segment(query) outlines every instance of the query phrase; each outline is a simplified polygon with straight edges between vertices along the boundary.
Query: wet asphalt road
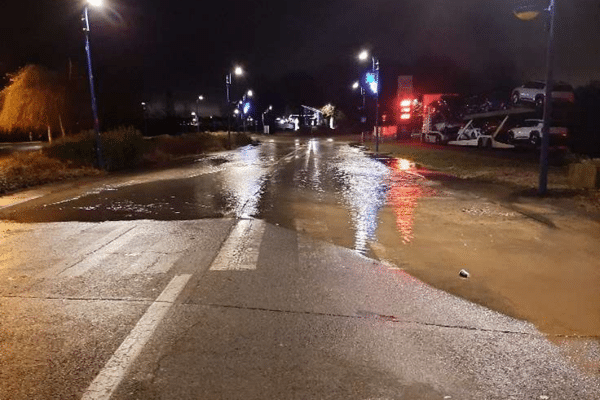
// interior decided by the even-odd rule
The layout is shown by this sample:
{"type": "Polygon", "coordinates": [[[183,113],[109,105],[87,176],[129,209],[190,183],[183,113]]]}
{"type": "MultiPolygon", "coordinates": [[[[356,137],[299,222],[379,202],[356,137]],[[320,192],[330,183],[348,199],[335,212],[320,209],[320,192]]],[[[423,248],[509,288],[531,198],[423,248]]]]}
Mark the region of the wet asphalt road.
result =
{"type": "Polygon", "coordinates": [[[145,183],[133,179],[126,184],[108,184],[77,194],[55,195],[48,204],[43,198],[1,211],[0,238],[0,399],[442,399],[597,399],[600,394],[598,383],[578,370],[530,324],[510,318],[432,288],[399,270],[363,257],[369,253],[382,209],[395,210],[398,244],[412,240],[412,212],[419,197],[439,195],[402,160],[383,165],[350,146],[324,140],[282,140],[202,159],[169,179],[145,183]],[[346,249],[311,238],[325,231],[346,249]]]}
{"type": "MultiPolygon", "coordinates": [[[[94,222],[149,219],[167,221],[213,218],[259,218],[274,224],[311,233],[323,229],[324,218],[333,218],[339,229],[334,229],[342,243],[364,254],[368,253],[368,242],[374,240],[379,210],[389,203],[408,214],[418,198],[424,194],[420,184],[416,183],[410,165],[386,165],[366,155],[359,149],[325,140],[289,140],[266,141],[260,146],[250,146],[240,150],[197,160],[193,167],[199,171],[196,177],[115,187],[107,186],[69,198],[65,198],[50,204],[34,204],[0,212],[0,218],[20,222],[63,222],[67,221],[94,222]],[[409,205],[395,203],[396,197],[406,197],[406,191],[419,192],[409,205]]],[[[410,219],[400,230],[399,235],[410,235],[410,219]]]]}

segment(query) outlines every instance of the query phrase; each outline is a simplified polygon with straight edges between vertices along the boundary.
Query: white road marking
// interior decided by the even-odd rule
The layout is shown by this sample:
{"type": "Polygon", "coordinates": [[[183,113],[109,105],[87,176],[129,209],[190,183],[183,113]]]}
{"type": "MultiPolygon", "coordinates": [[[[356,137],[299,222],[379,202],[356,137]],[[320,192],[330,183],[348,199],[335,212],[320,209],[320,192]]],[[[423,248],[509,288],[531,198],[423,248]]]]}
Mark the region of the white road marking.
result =
{"type": "Polygon", "coordinates": [[[82,253],[84,258],[72,264],[60,273],[60,277],[74,277],[81,276],[89,270],[101,265],[104,260],[109,256],[114,253],[133,239],[137,233],[136,227],[130,227],[122,233],[123,230],[119,230],[113,235],[108,235],[112,240],[102,242],[106,243],[93,251],[93,254],[89,254],[88,249],[85,249],[82,253]]]}
{"type": "Polygon", "coordinates": [[[223,245],[219,253],[209,269],[213,271],[252,270],[256,270],[258,261],[260,247],[265,229],[265,222],[258,220],[240,220],[231,233],[223,245]]]}
{"type": "Polygon", "coordinates": [[[69,269],[85,260],[89,255],[94,253],[113,242],[136,227],[128,224],[113,230],[104,236],[99,240],[95,241],[86,247],[74,253],[68,259],[58,263],[40,274],[40,277],[56,277],[56,275],[66,276],[70,276],[68,272],[69,269]]]}
{"type": "Polygon", "coordinates": [[[173,279],[156,300],[149,308],[117,350],[83,395],[82,400],[109,400],[129,369],[155,331],[158,326],[169,310],[190,279],[192,275],[181,275],[173,278],[173,279]]]}

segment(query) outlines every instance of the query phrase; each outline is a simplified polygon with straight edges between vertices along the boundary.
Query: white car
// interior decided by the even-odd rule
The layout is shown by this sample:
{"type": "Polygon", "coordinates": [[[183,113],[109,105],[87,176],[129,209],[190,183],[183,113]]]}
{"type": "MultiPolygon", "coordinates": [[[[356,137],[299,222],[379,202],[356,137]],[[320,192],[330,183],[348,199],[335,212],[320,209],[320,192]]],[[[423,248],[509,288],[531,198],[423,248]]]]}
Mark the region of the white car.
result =
{"type": "MultiPolygon", "coordinates": [[[[524,142],[528,142],[536,146],[540,144],[542,134],[543,120],[539,119],[527,119],[522,127],[513,128],[508,131],[508,134],[510,143],[524,142]]],[[[554,137],[563,139],[567,137],[568,132],[567,128],[561,127],[550,127],[550,138],[554,137]]]]}
{"type": "MultiPolygon", "coordinates": [[[[538,107],[543,106],[546,86],[545,81],[530,81],[513,90],[511,96],[511,100],[514,105],[524,102],[529,102],[533,103],[538,107]]],[[[553,87],[552,98],[555,101],[561,101],[574,102],[574,94],[572,86],[563,82],[555,82],[553,87]]]]}

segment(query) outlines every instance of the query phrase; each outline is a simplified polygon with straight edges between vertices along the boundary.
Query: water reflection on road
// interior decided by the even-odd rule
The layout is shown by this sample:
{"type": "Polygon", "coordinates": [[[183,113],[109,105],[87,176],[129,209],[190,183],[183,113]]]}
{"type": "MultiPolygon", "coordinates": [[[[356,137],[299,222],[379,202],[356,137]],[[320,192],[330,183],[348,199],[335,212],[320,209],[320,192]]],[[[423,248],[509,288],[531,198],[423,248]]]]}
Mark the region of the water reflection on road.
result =
{"type": "Polygon", "coordinates": [[[425,189],[422,184],[424,180],[416,171],[415,165],[408,160],[400,159],[392,159],[389,165],[390,171],[390,189],[388,193],[388,203],[393,209],[396,219],[396,225],[402,241],[405,244],[410,243],[413,238],[414,213],[417,206],[418,200],[425,196],[429,196],[435,194],[429,189],[425,189]]]}
{"type": "Polygon", "coordinates": [[[104,186],[38,207],[0,212],[0,218],[27,222],[94,221],[146,219],[163,220],[186,220],[227,217],[244,218],[259,218],[293,229],[302,226],[323,238],[354,249],[363,254],[369,253],[369,243],[377,240],[377,231],[383,215],[392,209],[399,237],[398,244],[410,243],[413,237],[414,212],[421,197],[431,195],[430,191],[409,161],[392,159],[378,160],[351,146],[326,140],[277,138],[263,142],[261,146],[248,146],[237,150],[198,158],[197,162],[169,171],[157,173],[157,179],[131,179],[130,183],[104,186]]]}
{"type": "Polygon", "coordinates": [[[263,196],[268,176],[273,163],[277,161],[276,152],[276,147],[274,143],[267,143],[259,147],[251,146],[247,146],[232,154],[232,157],[227,169],[224,170],[221,176],[222,180],[223,194],[228,211],[238,218],[247,218],[258,215],[259,205],[263,196]]]}
{"type": "Polygon", "coordinates": [[[376,160],[367,157],[348,145],[340,148],[337,160],[333,165],[335,178],[342,183],[342,196],[348,207],[355,231],[355,238],[354,249],[364,254],[368,251],[368,242],[374,240],[378,224],[378,217],[380,209],[385,205],[389,184],[390,170],[384,165],[376,160]]]}

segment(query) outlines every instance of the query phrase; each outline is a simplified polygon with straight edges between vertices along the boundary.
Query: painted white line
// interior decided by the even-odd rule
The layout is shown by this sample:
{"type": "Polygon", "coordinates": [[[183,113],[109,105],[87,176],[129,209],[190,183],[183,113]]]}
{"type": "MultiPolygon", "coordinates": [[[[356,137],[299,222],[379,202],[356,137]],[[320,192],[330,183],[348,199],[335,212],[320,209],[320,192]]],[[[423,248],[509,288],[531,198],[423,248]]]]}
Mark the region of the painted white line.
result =
{"type": "Polygon", "coordinates": [[[86,257],[108,245],[136,227],[128,224],[113,230],[84,248],[77,251],[67,259],[55,264],[40,274],[39,276],[43,278],[53,278],[60,274],[67,273],[68,276],[67,270],[72,267],[83,261],[86,257]]]}
{"type": "Polygon", "coordinates": [[[60,277],[74,277],[81,276],[91,269],[99,266],[107,257],[116,252],[130,241],[133,240],[138,233],[136,229],[138,226],[133,226],[124,231],[120,229],[115,235],[109,235],[112,240],[108,241],[103,241],[104,245],[96,249],[92,254],[84,253],[84,258],[72,264],[60,273],[60,277]]]}
{"type": "Polygon", "coordinates": [[[219,253],[209,269],[213,271],[255,270],[256,270],[258,261],[260,247],[266,226],[264,222],[259,220],[240,220],[231,233],[223,245],[219,253]]]}
{"type": "Polygon", "coordinates": [[[83,395],[82,400],[109,400],[129,369],[155,331],[158,326],[169,310],[190,279],[192,275],[181,275],[173,278],[173,279],[158,298],[149,308],[117,350],[83,395]]]}

